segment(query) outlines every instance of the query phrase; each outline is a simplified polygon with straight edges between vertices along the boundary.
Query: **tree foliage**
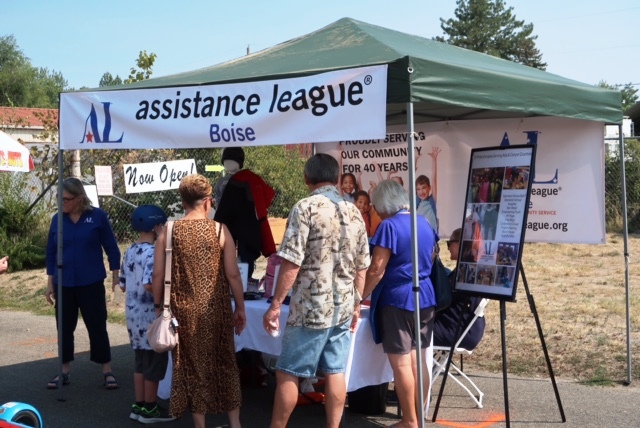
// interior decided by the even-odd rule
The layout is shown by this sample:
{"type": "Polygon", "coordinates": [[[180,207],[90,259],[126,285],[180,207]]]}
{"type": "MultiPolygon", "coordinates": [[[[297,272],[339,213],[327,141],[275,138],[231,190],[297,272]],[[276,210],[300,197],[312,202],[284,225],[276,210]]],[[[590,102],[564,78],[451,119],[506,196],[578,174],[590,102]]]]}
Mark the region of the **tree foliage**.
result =
{"type": "MultiPolygon", "coordinates": [[[[625,146],[625,173],[627,193],[627,205],[628,227],[629,232],[634,233],[640,232],[640,192],[636,189],[640,189],[640,140],[626,140],[624,144],[625,146]]],[[[622,180],[619,154],[607,154],[605,161],[605,180],[606,184],[605,203],[605,213],[607,229],[608,232],[621,232],[623,224],[621,199],[622,195],[620,184],[622,180]]]]}
{"type": "Polygon", "coordinates": [[[0,37],[0,106],[13,106],[39,108],[57,108],[59,92],[68,89],[68,85],[62,73],[32,66],[30,59],[20,49],[14,36],[9,35],[0,37]]]}
{"type": "Polygon", "coordinates": [[[287,218],[292,206],[299,200],[308,195],[309,191],[303,180],[304,172],[304,165],[307,159],[296,150],[288,150],[286,146],[261,146],[250,148],[245,148],[246,156],[245,166],[263,178],[276,192],[276,197],[269,210],[270,217],[287,218]]]}
{"type": "Polygon", "coordinates": [[[504,0],[457,0],[457,7],[454,13],[456,18],[445,19],[440,18],[441,28],[447,37],[437,36],[436,40],[505,59],[543,70],[546,69],[547,64],[542,61],[542,55],[535,44],[538,35],[533,35],[533,24],[527,24],[522,20],[517,20],[512,7],[507,7],[504,0]]]}
{"type": "Polygon", "coordinates": [[[102,77],[99,83],[99,87],[114,86],[123,84],[123,82],[119,75],[114,76],[109,72],[105,72],[102,77]]]}
{"type": "Polygon", "coordinates": [[[147,54],[146,50],[140,51],[138,59],[136,60],[137,70],[135,67],[131,67],[129,77],[125,81],[127,84],[148,79],[149,79],[152,74],[152,68],[157,57],[158,56],[154,53],[147,54]]]}
{"type": "Polygon", "coordinates": [[[621,92],[622,96],[622,107],[623,113],[628,109],[635,105],[639,98],[638,93],[638,89],[635,88],[633,83],[621,84],[608,84],[605,80],[598,82],[598,86],[609,89],[615,90],[621,92]]]}
{"type": "Polygon", "coordinates": [[[24,198],[20,191],[27,185],[27,174],[0,174],[0,248],[9,258],[9,266],[11,271],[45,267],[45,254],[49,217],[44,209],[40,207],[31,211],[29,215],[24,215],[29,205],[29,201],[24,198]]]}
{"type": "Polygon", "coordinates": [[[109,71],[104,73],[99,83],[99,87],[113,86],[117,85],[126,84],[149,79],[153,72],[153,66],[157,57],[156,53],[149,53],[145,50],[139,52],[139,56],[136,60],[136,67],[132,67],[130,70],[129,76],[123,81],[118,74],[114,77],[109,71]]]}

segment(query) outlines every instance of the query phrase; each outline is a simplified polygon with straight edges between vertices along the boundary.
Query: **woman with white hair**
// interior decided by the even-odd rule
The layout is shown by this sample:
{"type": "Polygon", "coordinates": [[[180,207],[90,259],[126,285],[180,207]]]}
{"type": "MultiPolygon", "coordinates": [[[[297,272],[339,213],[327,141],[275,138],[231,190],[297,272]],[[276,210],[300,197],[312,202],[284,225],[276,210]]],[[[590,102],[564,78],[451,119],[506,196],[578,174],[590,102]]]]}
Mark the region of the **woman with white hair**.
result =
{"type": "MultiPolygon", "coordinates": [[[[393,180],[384,180],[377,185],[372,195],[372,203],[382,220],[370,242],[371,248],[371,264],[367,272],[363,295],[364,299],[371,293],[371,308],[370,321],[375,343],[381,343],[393,370],[395,390],[403,413],[402,419],[395,427],[418,427],[418,393],[417,364],[415,335],[412,248],[411,243],[411,217],[407,208],[409,203],[408,195],[402,186],[393,180]]],[[[420,311],[420,324],[421,346],[424,350],[430,345],[432,333],[436,301],[432,285],[429,277],[432,265],[431,256],[437,237],[426,219],[422,216],[417,216],[418,260],[420,311]]],[[[423,386],[426,399],[430,381],[430,376],[423,358],[423,386]]]]}

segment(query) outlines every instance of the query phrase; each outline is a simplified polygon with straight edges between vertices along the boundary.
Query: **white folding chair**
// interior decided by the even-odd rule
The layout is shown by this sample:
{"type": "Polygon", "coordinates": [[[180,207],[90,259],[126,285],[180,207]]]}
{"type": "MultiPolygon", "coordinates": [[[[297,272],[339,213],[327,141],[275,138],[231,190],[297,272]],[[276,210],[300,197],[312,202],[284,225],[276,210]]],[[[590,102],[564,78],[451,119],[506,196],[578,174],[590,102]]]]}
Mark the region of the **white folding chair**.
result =
{"type": "MultiPolygon", "coordinates": [[[[476,404],[478,408],[482,408],[483,393],[464,373],[452,360],[448,374],[449,378],[456,382],[466,391],[476,404]],[[474,389],[476,393],[472,392],[470,388],[474,389]],[[458,378],[462,378],[465,383],[458,378]]],[[[450,346],[433,346],[433,365],[431,383],[432,387],[439,375],[444,372],[451,348],[450,346]]],[[[474,316],[466,328],[460,336],[454,348],[454,355],[471,355],[473,351],[459,347],[461,342],[478,318],[484,316],[484,310],[489,300],[485,298],[481,300],[474,312],[474,316]]]]}

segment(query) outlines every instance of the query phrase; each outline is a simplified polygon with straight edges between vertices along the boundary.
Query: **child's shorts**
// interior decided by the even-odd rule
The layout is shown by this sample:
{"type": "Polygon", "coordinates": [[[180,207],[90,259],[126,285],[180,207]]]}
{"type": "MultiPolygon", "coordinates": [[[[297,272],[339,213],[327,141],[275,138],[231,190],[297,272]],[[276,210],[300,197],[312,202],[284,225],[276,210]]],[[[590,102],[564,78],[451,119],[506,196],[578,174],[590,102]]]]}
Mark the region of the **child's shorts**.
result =
{"type": "Polygon", "coordinates": [[[135,360],[134,373],[142,373],[145,381],[158,382],[164,379],[168,363],[168,352],[158,353],[152,350],[145,350],[135,349],[135,360]]]}

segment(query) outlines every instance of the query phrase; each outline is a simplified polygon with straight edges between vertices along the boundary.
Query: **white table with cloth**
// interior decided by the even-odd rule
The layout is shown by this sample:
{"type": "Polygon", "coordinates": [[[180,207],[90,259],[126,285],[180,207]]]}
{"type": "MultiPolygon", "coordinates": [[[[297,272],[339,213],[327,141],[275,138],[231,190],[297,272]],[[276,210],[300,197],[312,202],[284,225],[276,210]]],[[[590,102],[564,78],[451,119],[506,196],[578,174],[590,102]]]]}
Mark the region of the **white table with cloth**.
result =
{"type": "MultiPolygon", "coordinates": [[[[361,312],[361,319],[357,330],[352,340],[345,374],[347,382],[347,391],[350,392],[366,386],[382,384],[393,380],[393,373],[387,357],[384,353],[381,345],[376,345],[373,340],[368,318],[369,312],[368,307],[363,306],[361,312]]],[[[245,301],[245,308],[247,320],[247,326],[240,336],[235,336],[235,350],[250,349],[273,355],[279,355],[281,351],[283,332],[289,312],[289,308],[286,304],[282,306],[280,317],[281,335],[275,339],[263,329],[263,316],[269,306],[265,299],[252,301],[245,301]]],[[[164,380],[160,382],[158,396],[163,399],[168,399],[170,395],[171,381],[171,359],[169,359],[169,366],[164,380]]]]}
{"type": "MultiPolygon", "coordinates": [[[[386,355],[383,351],[381,345],[374,344],[368,319],[369,308],[362,307],[362,316],[357,331],[352,338],[346,374],[348,385],[347,390],[352,391],[368,385],[376,385],[393,380],[393,374],[386,355]]],[[[251,349],[274,355],[279,355],[281,351],[283,334],[290,308],[286,305],[282,306],[280,318],[281,335],[275,339],[265,331],[262,324],[263,316],[269,306],[265,299],[259,301],[249,301],[245,302],[247,317],[247,327],[241,336],[236,336],[236,351],[243,349],[251,349]]]]}

